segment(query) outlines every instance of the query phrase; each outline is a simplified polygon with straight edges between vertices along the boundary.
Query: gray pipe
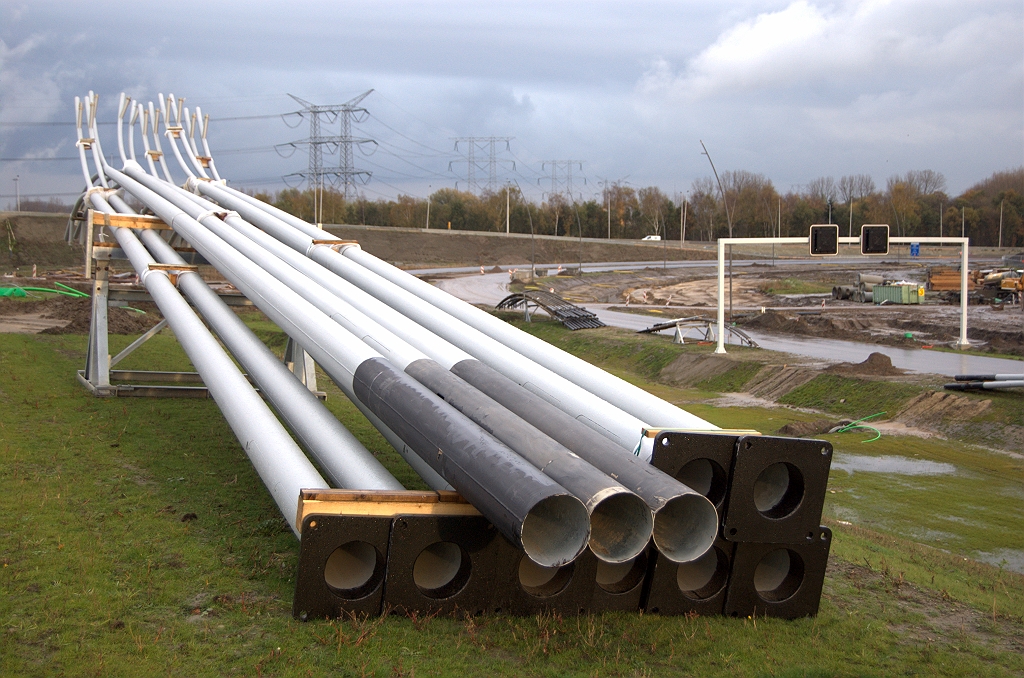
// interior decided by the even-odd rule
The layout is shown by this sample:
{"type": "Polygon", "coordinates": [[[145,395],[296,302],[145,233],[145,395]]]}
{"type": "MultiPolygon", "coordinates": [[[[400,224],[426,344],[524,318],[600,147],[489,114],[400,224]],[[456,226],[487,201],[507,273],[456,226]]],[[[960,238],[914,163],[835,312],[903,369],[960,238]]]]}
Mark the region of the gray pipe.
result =
{"type": "MultiPolygon", "coordinates": [[[[336,487],[373,490],[400,490],[405,489],[380,463],[274,355],[202,279],[198,272],[184,271],[178,275],[178,286],[197,308],[235,357],[242,364],[276,410],[325,472],[336,487]]],[[[183,258],[155,231],[145,228],[138,236],[162,264],[186,264],[183,258]]],[[[109,202],[124,214],[135,212],[122,199],[112,194],[109,202]]]]}
{"type": "MultiPolygon", "coordinates": [[[[154,260],[131,231],[121,228],[112,228],[113,234],[170,325],[192,363],[203,378],[205,384],[293,532],[300,535],[295,522],[297,502],[301,489],[328,488],[327,484],[293,441],[262,400],[171,283],[165,272],[148,270],[154,260]]],[[[94,205],[102,211],[113,211],[96,196],[92,196],[94,205]]]]}
{"type": "Polygon", "coordinates": [[[653,513],[640,497],[505,408],[432,360],[419,360],[406,367],[405,372],[440,396],[459,411],[517,452],[548,476],[565,487],[584,503],[590,513],[591,527],[590,548],[599,559],[611,563],[627,562],[636,557],[649,543],[654,527],[653,513]]]}
{"type": "Polygon", "coordinates": [[[674,428],[711,430],[719,428],[643,390],[537,338],[523,332],[503,321],[397,268],[358,248],[346,248],[341,254],[414,294],[421,299],[453,316],[628,413],[659,428],[674,428]]]}
{"type": "Polygon", "coordinates": [[[606,438],[557,409],[541,398],[518,386],[482,362],[474,360],[466,360],[454,366],[451,371],[460,377],[624,485],[645,500],[655,514],[653,536],[656,547],[669,559],[677,563],[688,562],[700,557],[712,546],[718,530],[718,517],[714,506],[708,498],[635,456],[622,454],[621,449],[606,438]]]}
{"type": "MultiPolygon", "coordinates": [[[[643,421],[647,421],[660,428],[678,428],[713,430],[717,427],[648,393],[637,387],[517,329],[481,310],[456,298],[361,250],[347,247],[342,253],[356,262],[505,345],[643,421]]],[[[327,233],[285,212],[225,186],[221,191],[269,213],[314,239],[323,239],[327,233]]]]}
{"type": "Polygon", "coordinates": [[[947,390],[956,390],[960,391],[977,390],[994,390],[1014,388],[1024,388],[1024,380],[1000,380],[998,381],[960,381],[953,383],[948,383],[943,386],[947,390]]]}
{"type": "MultiPolygon", "coordinates": [[[[383,466],[288,369],[195,272],[185,272],[178,275],[178,286],[192,302],[247,371],[306,450],[310,452],[336,487],[372,490],[400,490],[405,489],[383,466]]],[[[162,263],[184,263],[180,256],[154,231],[147,230],[141,235],[147,246],[162,263]]]]}
{"type": "MultiPolygon", "coordinates": [[[[428,387],[475,423],[523,457],[582,501],[591,516],[590,548],[600,559],[618,564],[632,559],[646,547],[653,529],[652,513],[639,497],[494,401],[459,379],[422,353],[313,281],[241,233],[215,218],[204,218],[202,223],[218,236],[383,355],[393,364],[428,387]]],[[[256,230],[236,217],[225,218],[237,229],[256,230]]],[[[205,206],[181,205],[195,217],[201,216],[205,206]]],[[[293,252],[301,259],[305,269],[321,267],[293,252]]],[[[173,193],[179,189],[161,185],[161,192],[173,193]]]]}
{"type": "Polygon", "coordinates": [[[542,395],[545,399],[609,438],[630,452],[645,452],[649,459],[650,450],[639,450],[643,439],[642,432],[647,424],[622,411],[547,369],[538,365],[472,327],[428,304],[417,297],[341,255],[329,247],[313,244],[308,236],[292,233],[288,225],[260,214],[257,208],[232,198],[217,187],[206,186],[207,182],[192,182],[200,184],[199,189],[224,200],[233,209],[239,208],[246,218],[292,247],[298,247],[311,258],[404,315],[468,353],[486,362],[526,388],[542,395]]]}
{"type": "MultiPolygon", "coordinates": [[[[586,510],[581,502],[431,393],[400,372],[388,373],[383,368],[394,370],[373,351],[313,308],[310,304],[226,244],[170,202],[123,173],[108,169],[121,185],[144,202],[193,245],[212,264],[318,361],[339,385],[347,383],[357,397],[459,491],[511,540],[540,565],[557,566],[573,560],[586,546],[590,528],[586,510]],[[390,389],[409,397],[395,401],[378,397],[372,379],[360,384],[361,391],[356,392],[356,372],[370,370],[363,363],[376,367],[375,378],[385,374],[390,389]],[[513,485],[498,476],[489,479],[466,471],[482,461],[493,467],[516,468],[518,482],[513,485]],[[418,433],[410,442],[409,433],[418,433]]],[[[145,176],[138,164],[128,163],[126,171],[145,176]]]]}
{"type": "MultiPolygon", "coordinates": [[[[236,226],[247,236],[272,250],[291,264],[314,277],[317,283],[357,305],[407,341],[415,341],[430,355],[459,376],[522,418],[641,496],[655,513],[654,533],[656,544],[665,555],[676,562],[683,562],[700,556],[712,543],[717,527],[717,515],[713,506],[706,498],[635,457],[622,454],[621,449],[587,427],[460,350],[453,347],[376,299],[303,257],[270,236],[249,226],[236,226]]],[[[305,248],[310,239],[287,228],[278,228],[293,247],[305,248]]],[[[248,216],[269,229],[276,225],[267,216],[243,205],[248,216]]],[[[413,375],[436,390],[440,387],[439,380],[427,382],[418,375],[413,375]]],[[[209,186],[204,181],[198,187],[205,190],[209,186]]],[[[219,193],[213,185],[211,193],[219,193]]]]}

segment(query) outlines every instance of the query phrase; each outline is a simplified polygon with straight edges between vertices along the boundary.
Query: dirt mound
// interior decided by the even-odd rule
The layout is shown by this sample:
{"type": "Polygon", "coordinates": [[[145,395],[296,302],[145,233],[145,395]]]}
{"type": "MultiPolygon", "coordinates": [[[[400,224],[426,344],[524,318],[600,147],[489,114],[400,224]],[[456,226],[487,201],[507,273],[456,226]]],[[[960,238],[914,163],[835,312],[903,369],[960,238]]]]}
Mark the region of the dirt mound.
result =
{"type": "Polygon", "coordinates": [[[766,365],[744,386],[750,394],[767,400],[776,401],[780,398],[794,389],[810,381],[816,377],[818,372],[810,368],[773,365],[766,365]]]}
{"type": "Polygon", "coordinates": [[[835,374],[865,376],[896,376],[904,374],[904,370],[894,367],[889,356],[876,352],[872,352],[865,361],[856,364],[852,363],[843,363],[828,367],[825,371],[835,374]]]}
{"type": "Polygon", "coordinates": [[[350,225],[329,225],[326,230],[345,239],[358,241],[362,249],[404,268],[418,268],[445,265],[520,265],[534,257],[537,264],[547,264],[579,261],[588,262],[615,261],[659,261],[665,256],[670,261],[714,258],[714,252],[701,249],[664,248],[646,243],[604,242],[586,238],[582,243],[576,238],[566,237],[538,236],[531,241],[530,233],[500,233],[456,232],[439,229],[430,230],[350,225]]]}
{"type": "Polygon", "coordinates": [[[804,422],[792,422],[783,426],[777,431],[777,435],[793,437],[811,437],[827,433],[837,424],[831,420],[823,419],[804,422]]]}
{"type": "MultiPolygon", "coordinates": [[[[91,299],[60,296],[53,298],[36,301],[19,301],[8,299],[0,299],[0,316],[20,316],[38,314],[40,318],[69,321],[65,326],[43,329],[40,333],[51,334],[88,334],[91,316],[91,299]]],[[[140,334],[159,322],[162,317],[153,303],[138,304],[146,313],[115,307],[108,308],[108,333],[113,334],[140,334]]]]}
{"type": "Polygon", "coordinates": [[[762,314],[757,314],[741,321],[744,328],[764,331],[834,338],[856,338],[862,341],[873,326],[870,321],[861,318],[837,317],[821,315],[789,316],[781,312],[769,310],[762,314]]]}
{"type": "Polygon", "coordinates": [[[1017,331],[1013,330],[1005,331],[977,328],[972,327],[969,331],[969,339],[986,341],[989,349],[997,352],[1020,356],[1024,356],[1024,331],[1017,331]]]}
{"type": "Polygon", "coordinates": [[[668,365],[662,369],[659,375],[659,381],[676,386],[686,387],[715,377],[727,372],[738,364],[736,361],[726,356],[713,354],[684,354],[679,356],[668,365]]]}
{"type": "Polygon", "coordinates": [[[940,424],[945,420],[958,420],[965,421],[977,416],[986,411],[991,404],[991,400],[977,400],[942,391],[929,391],[919,395],[910,401],[905,408],[892,419],[919,427],[934,427],[940,424]]]}
{"type": "Polygon", "coordinates": [[[789,317],[779,312],[770,310],[762,314],[758,314],[741,321],[745,328],[767,331],[784,332],[791,332],[793,327],[798,324],[795,318],[789,317]]]}
{"type": "Polygon", "coordinates": [[[47,300],[29,300],[15,299],[7,297],[0,297],[0,316],[15,316],[39,313],[45,311],[47,300]]]}

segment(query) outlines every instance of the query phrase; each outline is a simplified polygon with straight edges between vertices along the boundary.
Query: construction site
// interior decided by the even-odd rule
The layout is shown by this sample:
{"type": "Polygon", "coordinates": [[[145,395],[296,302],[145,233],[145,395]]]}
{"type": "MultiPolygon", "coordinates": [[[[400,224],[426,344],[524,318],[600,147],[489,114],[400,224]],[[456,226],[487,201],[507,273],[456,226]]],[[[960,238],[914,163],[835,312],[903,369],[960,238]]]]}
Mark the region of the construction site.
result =
{"type": "Polygon", "coordinates": [[[11,674],[75,672],[74,663],[132,674],[132,660],[186,674],[244,668],[259,675],[291,675],[325,666],[367,675],[504,671],[524,661],[530,674],[674,675],[683,661],[725,674],[736,657],[747,669],[774,653],[785,666],[829,636],[814,665],[819,672],[902,666],[908,660],[954,673],[966,666],[1011,673],[1023,669],[1024,545],[1019,532],[1024,336],[1020,254],[1013,251],[894,242],[873,259],[835,235],[832,256],[814,256],[813,236],[727,246],[706,242],[601,239],[311,223],[229,186],[182,101],[161,98],[156,109],[121,96],[116,137],[102,139],[121,156],[104,154],[92,95],[77,101],[78,146],[86,188],[70,215],[4,212],[0,321],[5,448],[2,580],[6,597],[2,668],[11,674]]]}

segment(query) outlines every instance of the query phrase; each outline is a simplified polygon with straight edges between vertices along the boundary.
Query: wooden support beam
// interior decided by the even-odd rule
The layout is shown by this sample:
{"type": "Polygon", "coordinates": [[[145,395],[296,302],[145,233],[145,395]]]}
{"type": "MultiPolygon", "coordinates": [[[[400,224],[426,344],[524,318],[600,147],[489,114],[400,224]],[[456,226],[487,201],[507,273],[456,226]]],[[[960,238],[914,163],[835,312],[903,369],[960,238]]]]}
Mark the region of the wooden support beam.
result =
{"type": "Polygon", "coordinates": [[[171,227],[158,217],[150,215],[114,214],[97,213],[93,216],[94,224],[111,227],[121,227],[135,229],[145,229],[170,230],[171,227]]]}
{"type": "Polygon", "coordinates": [[[308,515],[329,515],[391,517],[405,515],[459,516],[479,516],[479,512],[458,493],[449,491],[376,491],[329,489],[305,489],[300,492],[296,524],[300,526],[308,515]]]}

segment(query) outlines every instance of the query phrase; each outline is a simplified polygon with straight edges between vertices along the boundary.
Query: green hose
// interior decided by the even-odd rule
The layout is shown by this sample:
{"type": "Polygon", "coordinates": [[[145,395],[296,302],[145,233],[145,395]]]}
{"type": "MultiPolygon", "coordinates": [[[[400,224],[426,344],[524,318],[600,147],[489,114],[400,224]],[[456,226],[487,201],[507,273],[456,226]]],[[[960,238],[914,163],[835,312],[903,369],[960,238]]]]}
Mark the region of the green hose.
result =
{"type": "Polygon", "coordinates": [[[876,435],[872,438],[861,441],[863,443],[872,442],[881,438],[881,431],[875,427],[864,425],[860,423],[883,415],[887,413],[884,411],[882,412],[876,413],[849,423],[836,431],[836,433],[843,433],[858,429],[864,429],[874,431],[876,435]]]}
{"type": "Polygon", "coordinates": [[[55,286],[59,287],[71,293],[76,296],[83,297],[89,297],[90,295],[81,291],[71,287],[63,284],[59,282],[54,282],[55,286]]]}

